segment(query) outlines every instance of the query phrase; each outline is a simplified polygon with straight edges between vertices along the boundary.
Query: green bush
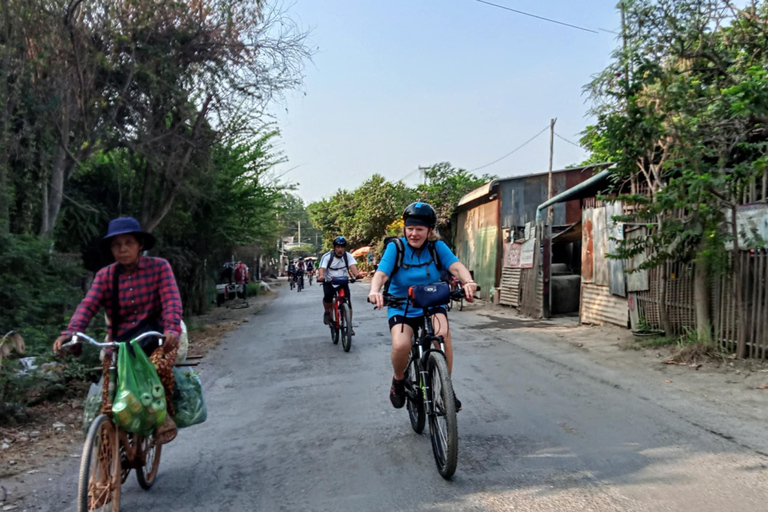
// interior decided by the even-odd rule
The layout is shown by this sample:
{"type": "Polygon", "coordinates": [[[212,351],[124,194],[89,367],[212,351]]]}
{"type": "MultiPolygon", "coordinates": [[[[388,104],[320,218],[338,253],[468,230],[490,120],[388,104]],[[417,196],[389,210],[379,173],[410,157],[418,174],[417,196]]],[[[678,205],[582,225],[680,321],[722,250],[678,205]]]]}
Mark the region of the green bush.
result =
{"type": "Polygon", "coordinates": [[[16,330],[23,336],[27,347],[27,355],[49,355],[51,346],[58,334],[67,324],[82,296],[83,269],[74,263],[51,251],[51,240],[25,235],[0,235],[0,331],[16,330]]]}
{"type": "Polygon", "coordinates": [[[253,282],[249,282],[247,285],[246,290],[248,298],[249,297],[255,297],[257,296],[259,292],[260,286],[258,283],[253,282]]]}

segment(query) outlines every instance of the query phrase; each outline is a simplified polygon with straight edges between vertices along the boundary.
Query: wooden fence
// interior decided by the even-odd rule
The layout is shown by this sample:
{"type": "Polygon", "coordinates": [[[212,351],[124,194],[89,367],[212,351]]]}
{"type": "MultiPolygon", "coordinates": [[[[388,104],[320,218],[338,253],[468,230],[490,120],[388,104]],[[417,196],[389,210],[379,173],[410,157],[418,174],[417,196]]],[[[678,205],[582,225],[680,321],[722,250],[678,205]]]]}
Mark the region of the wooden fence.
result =
{"type": "MultiPolygon", "coordinates": [[[[749,357],[765,359],[768,355],[768,292],[768,252],[764,249],[749,251],[739,251],[740,274],[728,273],[715,277],[710,284],[711,303],[710,308],[714,337],[725,351],[734,351],[738,343],[739,330],[743,328],[749,357]],[[742,282],[743,318],[737,309],[734,290],[735,279],[742,282]]],[[[695,330],[696,320],[694,301],[694,263],[668,263],[667,306],[674,335],[682,335],[687,327],[695,330]]],[[[661,329],[659,309],[661,276],[661,266],[648,271],[649,290],[635,294],[639,316],[651,327],[661,329]]]]}

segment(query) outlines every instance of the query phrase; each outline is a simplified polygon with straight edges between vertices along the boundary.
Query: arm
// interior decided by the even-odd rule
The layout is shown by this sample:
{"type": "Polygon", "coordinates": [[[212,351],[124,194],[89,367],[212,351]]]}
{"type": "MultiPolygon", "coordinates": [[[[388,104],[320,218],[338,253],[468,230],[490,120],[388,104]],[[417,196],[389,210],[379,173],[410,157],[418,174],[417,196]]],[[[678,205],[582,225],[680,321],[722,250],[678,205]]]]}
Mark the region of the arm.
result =
{"type": "Polygon", "coordinates": [[[160,272],[159,290],[162,308],[162,320],[166,337],[166,341],[163,345],[164,350],[167,352],[178,346],[178,339],[181,334],[182,304],[175,278],[170,265],[167,261],[163,260],[162,266],[160,272]]]}
{"type": "Polygon", "coordinates": [[[55,342],[53,347],[55,352],[60,352],[63,344],[71,338],[72,334],[85,331],[91,320],[104,304],[109,280],[107,269],[106,267],[97,273],[91,286],[86,296],[78,306],[70,321],[68,327],[55,342]]]}
{"type": "Polygon", "coordinates": [[[350,270],[350,274],[356,279],[360,278],[360,274],[356,265],[351,265],[349,269],[350,270]]]}
{"type": "Polygon", "coordinates": [[[326,269],[323,267],[321,267],[318,271],[317,281],[319,282],[323,282],[325,279],[325,275],[326,269]]]}
{"type": "Polygon", "coordinates": [[[381,309],[384,307],[384,299],[381,290],[388,279],[388,275],[382,271],[376,271],[371,282],[371,285],[368,297],[369,302],[375,305],[376,308],[381,309]]]}

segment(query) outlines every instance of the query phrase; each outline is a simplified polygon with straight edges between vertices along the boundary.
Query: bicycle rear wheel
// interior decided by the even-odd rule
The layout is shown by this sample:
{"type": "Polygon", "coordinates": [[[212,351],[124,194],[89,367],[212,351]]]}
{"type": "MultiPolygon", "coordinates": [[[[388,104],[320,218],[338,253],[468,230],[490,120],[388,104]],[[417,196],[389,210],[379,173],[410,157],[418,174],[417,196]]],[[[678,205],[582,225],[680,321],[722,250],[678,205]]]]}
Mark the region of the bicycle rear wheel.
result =
{"type": "Polygon", "coordinates": [[[405,374],[407,379],[408,384],[412,389],[416,397],[412,399],[408,394],[406,405],[408,410],[412,428],[416,433],[421,434],[424,429],[426,416],[424,406],[422,391],[419,385],[419,372],[418,365],[411,354],[405,374]]]}
{"type": "Polygon", "coordinates": [[[136,474],[139,485],[145,490],[149,490],[154,484],[158,471],[161,457],[162,445],[158,444],[153,434],[150,434],[148,437],[140,438],[140,449],[141,465],[137,467],[136,474]]]}
{"type": "Polygon", "coordinates": [[[119,439],[117,429],[108,416],[103,414],[93,421],[86,437],[80,467],[78,487],[78,512],[102,511],[119,512],[121,477],[121,465],[119,449],[119,439]]]}
{"type": "Polygon", "coordinates": [[[345,304],[339,305],[339,311],[341,323],[341,327],[340,329],[341,333],[342,345],[345,352],[349,352],[351,348],[352,337],[351,332],[352,331],[351,326],[349,311],[345,304]]]}
{"type": "Polygon", "coordinates": [[[454,394],[446,360],[444,354],[437,352],[431,352],[428,359],[429,395],[433,405],[433,413],[429,415],[430,433],[434,455],[439,473],[446,479],[450,479],[456,470],[458,454],[458,433],[454,394]]]}

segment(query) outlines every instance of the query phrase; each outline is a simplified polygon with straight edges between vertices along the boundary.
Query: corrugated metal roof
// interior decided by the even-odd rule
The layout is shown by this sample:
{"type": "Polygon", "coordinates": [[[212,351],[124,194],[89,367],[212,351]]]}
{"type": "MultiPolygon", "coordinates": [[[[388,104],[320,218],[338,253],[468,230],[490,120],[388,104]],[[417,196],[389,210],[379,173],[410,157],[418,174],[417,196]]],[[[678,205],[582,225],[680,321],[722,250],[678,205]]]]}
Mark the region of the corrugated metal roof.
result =
{"type": "Polygon", "coordinates": [[[485,196],[490,194],[491,188],[494,184],[494,180],[481,186],[470,192],[462,197],[458,203],[458,206],[461,206],[470,202],[481,198],[485,196]]]}
{"type": "MultiPolygon", "coordinates": [[[[499,184],[510,181],[523,180],[533,177],[547,176],[549,172],[538,172],[521,175],[498,178],[481,186],[470,192],[461,198],[457,206],[461,206],[491,194],[492,190],[499,184]]],[[[572,172],[582,172],[587,170],[599,168],[604,169],[614,164],[607,163],[601,163],[581,167],[553,170],[553,174],[558,174],[572,172]]]]}

